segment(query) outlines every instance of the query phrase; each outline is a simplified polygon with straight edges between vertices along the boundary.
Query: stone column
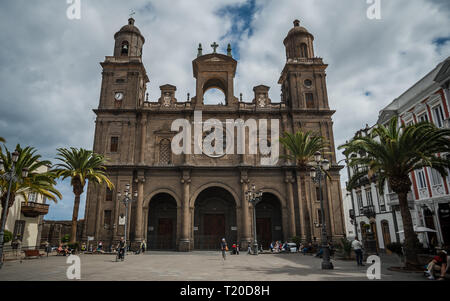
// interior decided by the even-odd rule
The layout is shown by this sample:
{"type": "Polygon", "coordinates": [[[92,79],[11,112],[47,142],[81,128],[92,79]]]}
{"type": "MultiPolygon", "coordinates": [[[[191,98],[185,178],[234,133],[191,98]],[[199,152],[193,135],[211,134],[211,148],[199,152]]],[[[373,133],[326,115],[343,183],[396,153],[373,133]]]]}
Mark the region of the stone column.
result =
{"type": "Polygon", "coordinates": [[[305,215],[307,216],[308,224],[308,228],[306,232],[306,239],[308,242],[312,242],[312,237],[315,236],[314,231],[313,216],[312,197],[313,199],[311,188],[311,179],[309,176],[305,176],[304,181],[305,179],[305,185],[306,205],[306,210],[305,215]]]}
{"type": "Polygon", "coordinates": [[[302,241],[306,240],[305,224],[304,203],[305,203],[303,197],[301,173],[298,169],[297,171],[296,178],[297,179],[298,199],[299,208],[300,228],[300,233],[302,241]]]}
{"type": "Polygon", "coordinates": [[[251,222],[250,224],[249,204],[246,198],[246,192],[249,188],[249,180],[247,175],[247,171],[241,171],[241,195],[242,193],[241,200],[241,212],[242,218],[241,245],[241,249],[245,251],[248,247],[248,245],[251,241],[250,228],[251,222]]]}
{"type": "Polygon", "coordinates": [[[183,170],[183,176],[181,182],[183,185],[183,211],[182,215],[183,215],[182,233],[179,245],[179,251],[184,252],[190,252],[190,227],[191,223],[190,206],[190,185],[191,181],[190,174],[190,170],[183,170]]]}
{"type": "Polygon", "coordinates": [[[286,175],[285,179],[287,190],[288,205],[289,227],[289,238],[296,236],[295,221],[295,215],[293,189],[292,185],[294,181],[291,172],[287,172],[286,175]]]}
{"type": "Polygon", "coordinates": [[[135,229],[136,233],[135,240],[136,243],[141,243],[143,239],[143,211],[144,193],[144,189],[145,177],[142,173],[137,179],[138,185],[138,196],[136,210],[136,220],[135,229]]]}
{"type": "Polygon", "coordinates": [[[142,115],[141,124],[141,134],[140,155],[139,164],[144,165],[145,163],[145,150],[146,142],[147,124],[147,115],[143,114],[145,115],[142,115]]]}

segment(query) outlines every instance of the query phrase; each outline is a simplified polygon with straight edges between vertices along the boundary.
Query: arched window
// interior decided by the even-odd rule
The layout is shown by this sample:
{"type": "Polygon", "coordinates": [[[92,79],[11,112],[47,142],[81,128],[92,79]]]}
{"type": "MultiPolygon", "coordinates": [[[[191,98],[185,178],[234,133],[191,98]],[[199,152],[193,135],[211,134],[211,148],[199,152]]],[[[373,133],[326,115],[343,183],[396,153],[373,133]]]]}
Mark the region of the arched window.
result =
{"type": "Polygon", "coordinates": [[[303,58],[307,58],[308,56],[307,49],[307,45],[305,43],[301,43],[300,46],[300,57],[303,58]]]}
{"type": "Polygon", "coordinates": [[[383,238],[384,246],[385,250],[388,244],[389,245],[391,242],[390,232],[389,223],[387,220],[382,220],[381,223],[382,232],[383,238]]]}
{"type": "Polygon", "coordinates": [[[159,146],[159,163],[162,165],[169,165],[173,162],[171,162],[172,158],[171,151],[171,143],[169,139],[162,139],[159,146]]]}
{"type": "Polygon", "coordinates": [[[123,41],[121,47],[121,55],[126,56],[128,55],[129,51],[129,43],[127,41],[123,41]]]}
{"type": "Polygon", "coordinates": [[[206,105],[226,105],[226,100],[225,95],[220,89],[214,88],[210,88],[204,93],[203,102],[206,105]]]}

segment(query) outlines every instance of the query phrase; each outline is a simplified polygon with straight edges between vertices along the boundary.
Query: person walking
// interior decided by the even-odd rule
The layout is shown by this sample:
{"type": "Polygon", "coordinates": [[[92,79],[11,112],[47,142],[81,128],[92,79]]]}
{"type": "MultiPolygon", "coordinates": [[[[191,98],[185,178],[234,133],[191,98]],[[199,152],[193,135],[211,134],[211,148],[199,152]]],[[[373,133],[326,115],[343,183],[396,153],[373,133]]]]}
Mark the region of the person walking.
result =
{"type": "Polygon", "coordinates": [[[221,244],[221,248],[223,260],[226,260],[226,253],[228,250],[227,242],[226,242],[225,238],[222,238],[221,244]]]}
{"type": "Polygon", "coordinates": [[[125,237],[121,237],[119,242],[117,246],[117,260],[124,260],[124,257],[126,245],[124,238],[125,237]]]}
{"type": "Polygon", "coordinates": [[[356,256],[357,265],[360,266],[364,266],[363,261],[363,257],[362,244],[359,240],[358,237],[355,237],[355,239],[351,244],[356,256]]]}
{"type": "Polygon", "coordinates": [[[143,254],[144,254],[146,250],[147,247],[145,239],[142,241],[141,248],[143,254]]]}

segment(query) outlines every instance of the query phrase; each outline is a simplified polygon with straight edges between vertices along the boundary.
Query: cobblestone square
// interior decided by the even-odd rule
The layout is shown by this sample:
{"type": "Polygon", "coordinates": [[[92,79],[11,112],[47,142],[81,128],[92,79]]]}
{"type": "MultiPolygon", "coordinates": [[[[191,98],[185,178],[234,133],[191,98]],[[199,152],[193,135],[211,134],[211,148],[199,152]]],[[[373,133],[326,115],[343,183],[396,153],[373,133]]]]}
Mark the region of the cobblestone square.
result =
{"type": "MultiPolygon", "coordinates": [[[[367,267],[357,267],[355,262],[351,261],[333,260],[334,270],[321,270],[321,259],[309,255],[293,254],[262,254],[258,256],[248,255],[244,253],[237,255],[228,255],[225,263],[222,259],[220,252],[202,251],[187,253],[163,252],[148,252],[143,255],[127,255],[125,262],[115,262],[115,255],[79,255],[81,260],[81,281],[88,281],[230,281],[369,281],[366,275],[367,267]]],[[[0,281],[67,281],[66,271],[70,265],[66,263],[68,257],[60,256],[51,256],[37,259],[10,262],[6,262],[0,273],[0,281]]],[[[395,272],[387,269],[392,266],[401,266],[398,258],[394,256],[381,256],[381,281],[421,281],[426,280],[421,273],[409,273],[395,272]]]]}

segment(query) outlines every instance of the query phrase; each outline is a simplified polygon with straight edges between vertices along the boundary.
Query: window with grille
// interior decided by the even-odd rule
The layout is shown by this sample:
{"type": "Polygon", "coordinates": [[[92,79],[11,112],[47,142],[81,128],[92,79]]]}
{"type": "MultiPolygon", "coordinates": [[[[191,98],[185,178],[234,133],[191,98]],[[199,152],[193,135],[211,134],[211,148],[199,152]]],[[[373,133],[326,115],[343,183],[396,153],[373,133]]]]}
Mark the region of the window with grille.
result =
{"type": "Polygon", "coordinates": [[[386,211],[386,207],[385,203],[384,196],[379,193],[377,188],[378,199],[379,203],[380,211],[386,211]]]}
{"type": "Polygon", "coordinates": [[[318,216],[318,220],[319,224],[322,224],[322,214],[321,209],[318,209],[317,212],[318,216]]]}
{"type": "Polygon", "coordinates": [[[23,237],[25,229],[25,226],[26,222],[22,220],[16,220],[15,223],[14,228],[13,239],[19,239],[22,241],[23,241],[23,237]]]}
{"type": "Polygon", "coordinates": [[[359,209],[362,210],[363,206],[362,193],[363,192],[360,191],[356,192],[356,196],[359,209]]]}
{"type": "Polygon", "coordinates": [[[423,114],[418,117],[420,123],[421,122],[429,122],[429,121],[428,117],[426,113],[423,114]]]}
{"type": "Polygon", "coordinates": [[[120,137],[111,137],[110,152],[114,153],[118,152],[119,138],[120,137]]]}
{"type": "Polygon", "coordinates": [[[316,197],[317,201],[320,201],[321,195],[321,191],[322,193],[322,199],[323,197],[323,189],[321,190],[317,185],[316,187],[316,197]]]}
{"type": "Polygon", "coordinates": [[[105,210],[104,213],[104,228],[106,229],[110,229],[111,223],[111,210],[105,210]]]}
{"type": "Polygon", "coordinates": [[[440,185],[442,183],[441,180],[441,176],[438,171],[434,170],[436,169],[431,169],[431,178],[432,184],[433,186],[438,185],[440,185]]]}
{"type": "Polygon", "coordinates": [[[308,57],[307,52],[307,45],[305,43],[301,43],[303,44],[300,44],[300,57],[302,58],[306,58],[308,57]]]}
{"type": "Polygon", "coordinates": [[[372,191],[369,189],[367,189],[366,192],[367,205],[369,206],[373,205],[372,191]]]}
{"type": "Polygon", "coordinates": [[[112,201],[113,199],[113,191],[107,187],[106,190],[106,196],[105,200],[108,201],[112,201]]]}
{"type": "Polygon", "coordinates": [[[440,128],[442,128],[444,124],[444,116],[443,111],[441,106],[440,105],[434,108],[433,109],[435,125],[440,128]]]}
{"type": "Polygon", "coordinates": [[[160,149],[159,160],[160,164],[164,165],[168,165],[171,164],[172,155],[171,152],[171,143],[169,139],[162,139],[160,143],[160,149]]]}
{"type": "Polygon", "coordinates": [[[37,193],[33,192],[34,193],[30,193],[28,196],[28,202],[32,202],[33,203],[37,202],[37,193]]]}
{"type": "Polygon", "coordinates": [[[306,107],[308,108],[312,108],[316,107],[314,105],[314,98],[312,93],[306,93],[305,95],[306,107]]]}
{"type": "Polygon", "coordinates": [[[421,190],[422,189],[427,187],[425,176],[425,174],[423,170],[419,170],[418,172],[417,170],[418,186],[421,190]]]}

